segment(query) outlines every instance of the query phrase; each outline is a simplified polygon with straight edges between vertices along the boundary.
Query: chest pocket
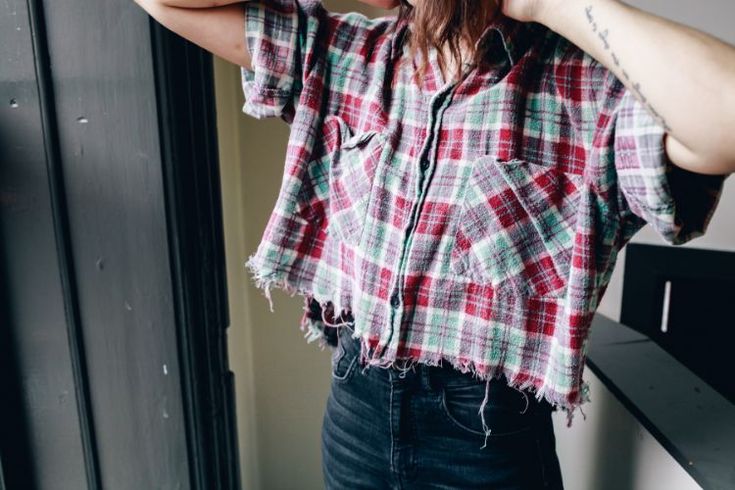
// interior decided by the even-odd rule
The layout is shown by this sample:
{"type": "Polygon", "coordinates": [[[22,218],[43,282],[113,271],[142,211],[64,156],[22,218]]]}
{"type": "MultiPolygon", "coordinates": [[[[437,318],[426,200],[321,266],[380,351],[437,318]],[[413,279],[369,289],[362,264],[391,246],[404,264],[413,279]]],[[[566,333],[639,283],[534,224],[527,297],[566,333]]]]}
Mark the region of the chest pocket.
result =
{"type": "Polygon", "coordinates": [[[509,292],[525,296],[559,297],[565,295],[569,272],[574,238],[574,226],[583,180],[581,175],[565,173],[553,167],[533,163],[523,160],[499,161],[493,157],[483,156],[476,160],[462,200],[458,225],[450,259],[451,268],[458,274],[468,276],[479,283],[489,284],[500,292],[509,292]]]}
{"type": "Polygon", "coordinates": [[[386,149],[386,138],[382,133],[376,130],[365,131],[355,134],[341,118],[332,115],[332,123],[340,126],[341,141],[330,164],[328,175],[329,187],[329,217],[328,234],[337,236],[341,241],[359,247],[368,219],[368,212],[379,163],[383,160],[386,149]]]}

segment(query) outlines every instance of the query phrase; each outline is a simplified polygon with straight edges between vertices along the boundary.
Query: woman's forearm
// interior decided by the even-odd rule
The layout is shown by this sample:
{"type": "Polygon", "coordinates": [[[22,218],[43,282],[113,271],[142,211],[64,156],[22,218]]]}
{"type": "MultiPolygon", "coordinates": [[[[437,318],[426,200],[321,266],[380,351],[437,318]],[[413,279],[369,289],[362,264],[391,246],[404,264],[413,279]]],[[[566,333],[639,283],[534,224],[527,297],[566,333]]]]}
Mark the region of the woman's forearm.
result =
{"type": "Polygon", "coordinates": [[[690,170],[705,173],[724,173],[735,172],[735,147],[732,143],[732,136],[735,132],[735,48],[711,36],[694,29],[645,12],[615,0],[562,0],[556,8],[539,10],[539,21],[573,42],[611,70],[626,85],[660,122],[668,133],[667,151],[674,162],[690,170]]]}
{"type": "MultiPolygon", "coordinates": [[[[245,27],[244,6],[238,2],[207,8],[201,7],[186,8],[164,4],[162,0],[135,0],[138,5],[163,26],[212,53],[239,66],[250,68],[251,64],[251,58],[245,34],[245,27]]],[[[218,2],[222,4],[227,2],[218,2]]]]}

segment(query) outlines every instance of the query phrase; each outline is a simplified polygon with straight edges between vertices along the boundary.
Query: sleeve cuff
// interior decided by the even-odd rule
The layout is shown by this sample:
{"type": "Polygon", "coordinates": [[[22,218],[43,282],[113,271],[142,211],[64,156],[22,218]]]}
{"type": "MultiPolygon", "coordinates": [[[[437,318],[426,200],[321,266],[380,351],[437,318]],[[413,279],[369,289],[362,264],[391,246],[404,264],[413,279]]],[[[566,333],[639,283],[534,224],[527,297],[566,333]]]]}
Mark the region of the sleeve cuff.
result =
{"type": "Polygon", "coordinates": [[[640,101],[627,89],[618,106],[615,139],[615,162],[619,192],[619,203],[623,211],[643,219],[669,244],[680,245],[705,234],[721,196],[726,175],[707,175],[689,171],[672,163],[669,159],[665,147],[665,129],[640,101]]]}
{"type": "Polygon", "coordinates": [[[244,29],[248,47],[250,51],[252,68],[241,67],[241,82],[245,100],[242,111],[258,119],[277,116],[291,119],[294,100],[298,95],[306,42],[307,29],[312,24],[310,16],[322,4],[315,0],[259,0],[244,2],[244,29]]]}

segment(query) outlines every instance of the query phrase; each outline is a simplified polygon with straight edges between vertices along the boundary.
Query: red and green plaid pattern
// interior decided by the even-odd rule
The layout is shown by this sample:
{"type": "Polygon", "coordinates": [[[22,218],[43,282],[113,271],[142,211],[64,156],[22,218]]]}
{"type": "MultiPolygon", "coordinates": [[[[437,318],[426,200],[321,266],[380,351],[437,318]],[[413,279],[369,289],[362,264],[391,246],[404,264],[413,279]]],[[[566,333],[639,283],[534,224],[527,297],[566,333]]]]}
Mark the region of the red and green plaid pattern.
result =
{"type": "Polygon", "coordinates": [[[253,54],[253,70],[241,68],[246,113],[257,118],[278,116],[291,126],[281,190],[257,251],[245,263],[268,298],[272,285],[306,298],[302,325],[310,339],[323,339],[327,328],[351,320],[362,345],[361,360],[365,365],[406,367],[415,361],[435,365],[445,362],[484,379],[505,375],[510,385],[531,391],[566,411],[570,426],[574,409],[589,399],[588,387],[582,376],[590,323],[610,278],[619,250],[647,222],[670,244],[682,244],[704,233],[721,195],[724,177],[691,173],[669,163],[664,150],[664,130],[611,72],[576,46],[542,25],[503,18],[486,30],[483,40],[491,68],[467,70],[461,82],[446,84],[434,62],[421,88],[410,78],[420,59],[410,59],[406,38],[411,28],[391,15],[371,20],[360,14],[331,13],[315,0],[271,0],[244,3],[246,38],[253,54]]]}

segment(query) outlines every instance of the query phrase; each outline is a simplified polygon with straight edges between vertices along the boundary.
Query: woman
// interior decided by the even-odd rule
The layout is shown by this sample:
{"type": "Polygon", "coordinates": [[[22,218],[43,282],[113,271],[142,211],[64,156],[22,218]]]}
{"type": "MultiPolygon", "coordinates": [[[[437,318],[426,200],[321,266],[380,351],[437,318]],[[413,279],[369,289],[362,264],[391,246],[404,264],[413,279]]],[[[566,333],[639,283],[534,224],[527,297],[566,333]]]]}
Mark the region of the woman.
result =
{"type": "Polygon", "coordinates": [[[590,322],[608,283],[619,250],[647,222],[669,243],[680,244],[703,234],[715,210],[726,176],[735,170],[735,148],[727,142],[735,127],[735,49],[709,36],[611,0],[416,0],[412,1],[364,0],[384,8],[399,7],[398,15],[377,18],[327,12],[317,0],[210,1],[198,0],[137,0],[140,5],[163,24],[214,53],[241,66],[246,113],[258,118],[278,116],[292,126],[281,192],[258,250],[247,263],[261,288],[280,287],[306,298],[302,326],[313,337],[333,345],[332,386],[322,429],[323,467],[327,488],[563,488],[550,412],[562,407],[571,425],[573,410],[590,399],[582,375],[590,322]]]}

